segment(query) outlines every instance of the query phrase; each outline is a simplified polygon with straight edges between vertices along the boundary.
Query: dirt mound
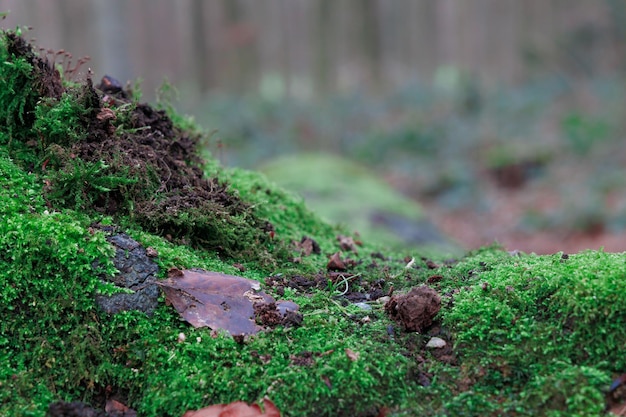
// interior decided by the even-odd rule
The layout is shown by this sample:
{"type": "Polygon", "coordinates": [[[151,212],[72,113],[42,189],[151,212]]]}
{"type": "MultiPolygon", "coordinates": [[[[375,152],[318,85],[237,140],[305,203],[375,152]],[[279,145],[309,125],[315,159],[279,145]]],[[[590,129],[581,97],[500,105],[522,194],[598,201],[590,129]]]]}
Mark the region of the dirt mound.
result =
{"type": "Polygon", "coordinates": [[[174,123],[167,112],[136,101],[132,90],[123,88],[113,77],[105,76],[95,87],[89,75],[81,84],[64,80],[47,58],[38,56],[24,39],[14,33],[6,33],[10,61],[24,63],[32,68],[32,73],[23,79],[25,95],[15,104],[7,118],[21,120],[22,124],[13,128],[11,134],[31,151],[32,170],[45,178],[44,196],[50,209],[69,208],[130,219],[142,227],[172,239],[213,250],[230,256],[257,257],[250,252],[260,250],[259,243],[269,242],[268,232],[273,229],[272,225],[256,216],[252,208],[230,191],[228,183],[204,176],[205,161],[200,157],[199,148],[202,137],[200,133],[183,129],[174,123]]]}

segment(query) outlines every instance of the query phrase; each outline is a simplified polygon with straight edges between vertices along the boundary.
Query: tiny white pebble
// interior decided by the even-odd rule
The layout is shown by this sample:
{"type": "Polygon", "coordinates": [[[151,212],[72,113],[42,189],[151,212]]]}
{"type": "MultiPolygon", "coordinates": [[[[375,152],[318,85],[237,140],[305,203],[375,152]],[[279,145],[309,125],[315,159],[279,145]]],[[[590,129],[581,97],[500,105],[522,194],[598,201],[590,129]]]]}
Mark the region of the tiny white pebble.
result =
{"type": "Polygon", "coordinates": [[[186,338],[185,334],[181,332],[180,334],[179,332],[178,338],[178,342],[182,343],[183,342],[187,339],[186,338]]]}
{"type": "Polygon", "coordinates": [[[388,296],[385,296],[378,298],[376,301],[381,304],[386,304],[390,299],[390,297],[388,296]]]}
{"type": "Polygon", "coordinates": [[[197,343],[201,343],[202,339],[201,337],[197,337],[196,339],[197,343]]]}
{"type": "Polygon", "coordinates": [[[441,348],[445,347],[447,343],[443,339],[436,337],[432,337],[426,345],[427,348],[441,348]]]}

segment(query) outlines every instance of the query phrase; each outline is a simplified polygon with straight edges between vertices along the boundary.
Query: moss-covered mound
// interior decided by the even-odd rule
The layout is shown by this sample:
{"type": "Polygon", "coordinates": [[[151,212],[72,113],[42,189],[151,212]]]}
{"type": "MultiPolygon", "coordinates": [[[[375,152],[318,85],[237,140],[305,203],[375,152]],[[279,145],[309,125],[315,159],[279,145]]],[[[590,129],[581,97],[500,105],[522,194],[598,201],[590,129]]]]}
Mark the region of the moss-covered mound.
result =
{"type": "Polygon", "coordinates": [[[303,195],[308,206],[314,209],[316,213],[334,223],[338,223],[357,231],[365,240],[372,240],[396,250],[402,250],[408,246],[425,254],[436,256],[445,254],[450,257],[459,256],[464,252],[432,224],[418,203],[402,195],[391,187],[371,170],[345,158],[325,153],[302,153],[277,158],[263,165],[260,169],[268,178],[280,185],[303,195]]]}
{"type": "Polygon", "coordinates": [[[385,251],[373,242],[356,242],[306,209],[302,200],[278,188],[254,172],[221,169],[211,158],[206,163],[199,158],[200,135],[178,116],[138,103],[132,94],[107,77],[94,87],[89,79],[70,83],[15,32],[2,32],[0,44],[0,328],[0,416],[43,416],[58,401],[76,401],[102,411],[107,400],[116,400],[147,416],[180,416],[187,410],[239,400],[255,403],[267,395],[286,416],[602,415],[606,405],[620,400],[620,386],[609,391],[611,380],[625,371],[626,319],[626,257],[600,252],[545,256],[513,254],[489,247],[459,260],[425,259],[409,247],[402,254],[385,251]],[[95,297],[122,291],[107,280],[117,274],[113,261],[115,249],[107,240],[106,229],[121,230],[150,250],[163,278],[171,268],[197,268],[256,279],[271,296],[296,301],[304,318],[300,326],[282,326],[241,339],[212,329],[190,327],[162,297],[152,316],[133,310],[109,315],[99,308],[95,297]],[[398,295],[423,284],[436,291],[442,309],[422,335],[408,330],[385,313],[385,295],[398,295]]]}

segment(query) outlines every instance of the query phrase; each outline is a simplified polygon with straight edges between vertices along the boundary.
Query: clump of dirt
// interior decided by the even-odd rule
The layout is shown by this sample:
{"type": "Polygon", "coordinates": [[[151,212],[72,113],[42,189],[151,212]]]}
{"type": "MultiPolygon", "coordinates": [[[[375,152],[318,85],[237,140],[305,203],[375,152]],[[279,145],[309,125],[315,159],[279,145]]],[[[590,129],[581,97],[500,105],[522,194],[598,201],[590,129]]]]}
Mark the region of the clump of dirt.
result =
{"type": "Polygon", "coordinates": [[[441,306],[441,298],[436,291],[427,286],[420,286],[411,289],[408,294],[393,296],[385,305],[385,310],[390,317],[400,323],[406,330],[421,333],[432,325],[434,318],[439,311],[441,306]]]}
{"type": "Polygon", "coordinates": [[[316,361],[316,356],[321,356],[321,354],[310,351],[304,351],[297,354],[290,355],[290,360],[293,365],[298,366],[313,366],[316,361]]]}
{"type": "Polygon", "coordinates": [[[64,83],[60,74],[46,58],[38,56],[23,38],[7,31],[6,40],[12,59],[23,57],[33,68],[31,89],[37,97],[32,97],[22,106],[26,133],[22,139],[37,153],[41,172],[45,179],[44,195],[50,208],[69,208],[100,213],[128,219],[151,231],[171,239],[245,259],[258,258],[274,226],[258,217],[250,206],[229,190],[228,184],[215,178],[207,178],[203,171],[204,161],[198,152],[202,134],[183,129],[175,124],[165,111],[134,101],[132,91],[123,88],[113,77],[105,76],[95,88],[89,75],[82,83],[64,83]],[[78,139],[69,139],[67,134],[52,135],[48,132],[34,129],[37,105],[44,102],[49,113],[58,118],[54,124],[77,132],[78,139]]]}
{"type": "Polygon", "coordinates": [[[253,307],[255,316],[256,323],[265,327],[273,328],[279,325],[282,325],[286,327],[299,327],[302,323],[303,319],[303,315],[297,311],[298,307],[295,303],[286,301],[279,301],[278,303],[272,302],[255,303],[253,307]]]}

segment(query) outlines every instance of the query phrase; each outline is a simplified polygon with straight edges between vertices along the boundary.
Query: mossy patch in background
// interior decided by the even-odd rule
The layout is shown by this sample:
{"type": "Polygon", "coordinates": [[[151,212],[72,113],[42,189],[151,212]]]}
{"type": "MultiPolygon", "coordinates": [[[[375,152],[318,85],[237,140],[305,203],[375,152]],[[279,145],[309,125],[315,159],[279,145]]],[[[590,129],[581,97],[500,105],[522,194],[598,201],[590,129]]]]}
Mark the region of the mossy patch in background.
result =
{"type": "Polygon", "coordinates": [[[403,196],[366,168],[348,159],[329,154],[317,153],[306,153],[280,157],[265,164],[259,169],[273,181],[288,189],[298,193],[303,197],[309,207],[329,221],[341,224],[349,230],[356,231],[366,240],[374,240],[381,245],[387,245],[400,252],[409,247],[415,249],[428,256],[445,257],[461,256],[462,250],[443,234],[430,222],[419,204],[403,196]]]}

